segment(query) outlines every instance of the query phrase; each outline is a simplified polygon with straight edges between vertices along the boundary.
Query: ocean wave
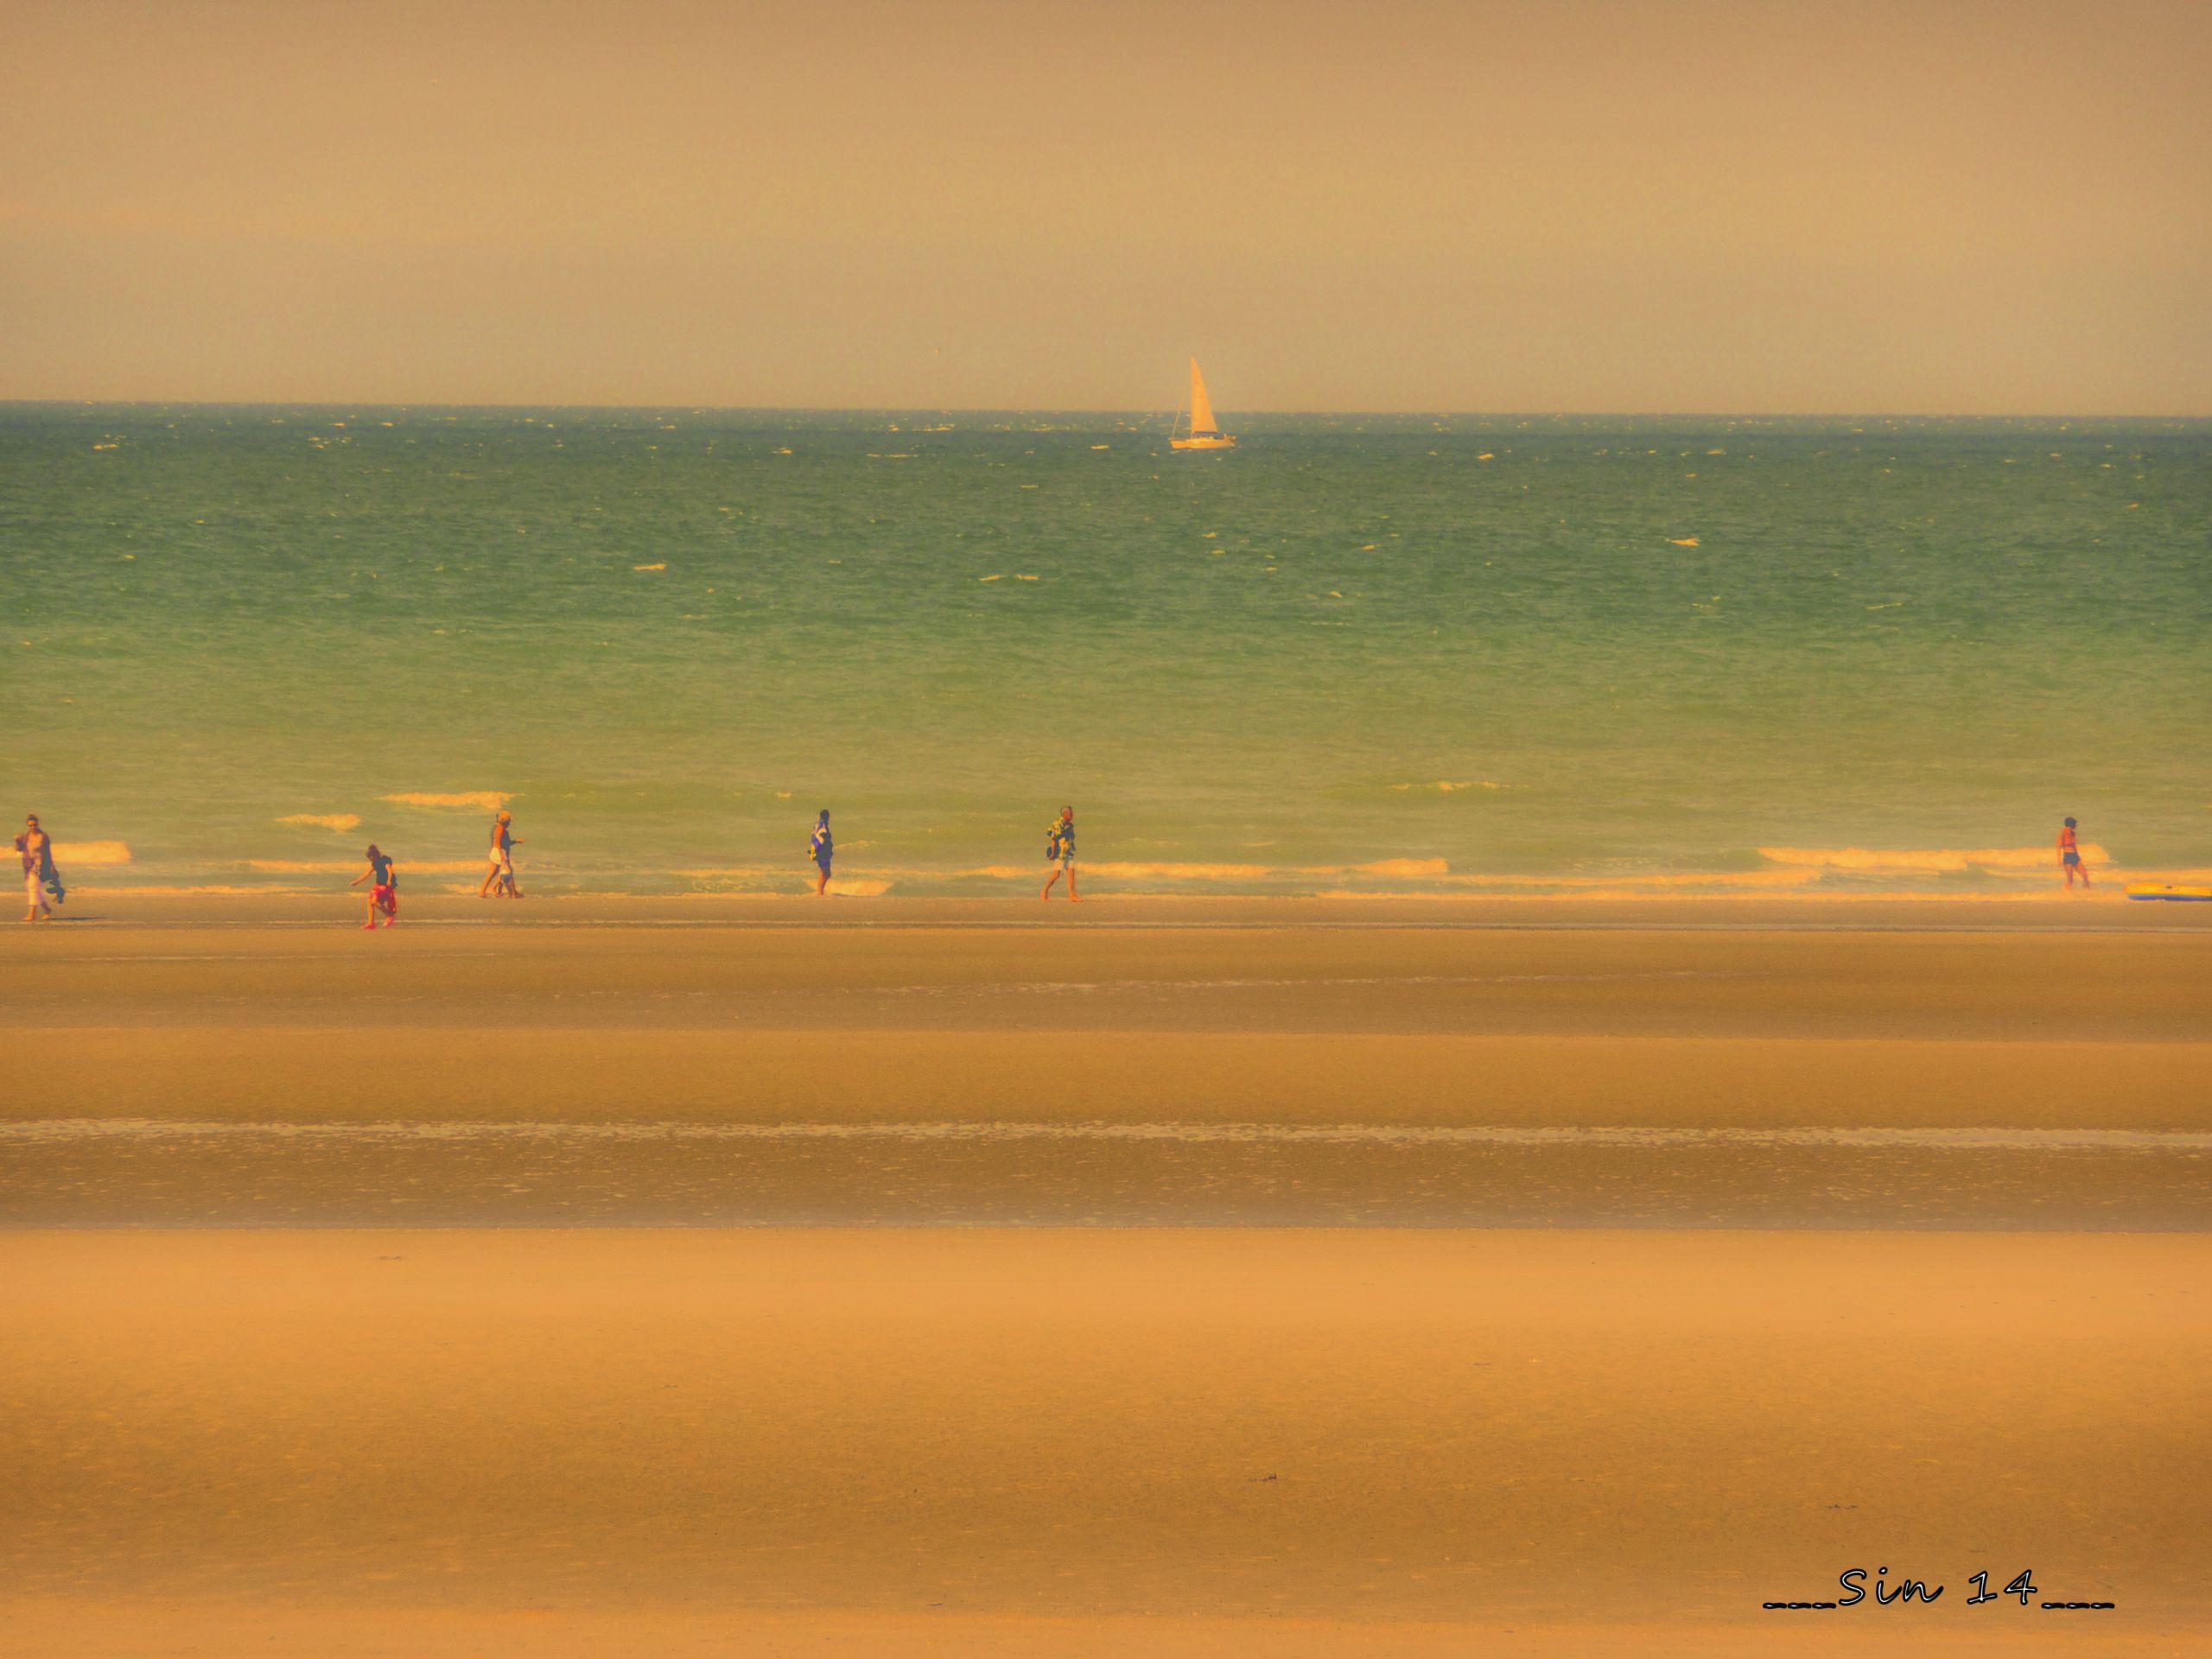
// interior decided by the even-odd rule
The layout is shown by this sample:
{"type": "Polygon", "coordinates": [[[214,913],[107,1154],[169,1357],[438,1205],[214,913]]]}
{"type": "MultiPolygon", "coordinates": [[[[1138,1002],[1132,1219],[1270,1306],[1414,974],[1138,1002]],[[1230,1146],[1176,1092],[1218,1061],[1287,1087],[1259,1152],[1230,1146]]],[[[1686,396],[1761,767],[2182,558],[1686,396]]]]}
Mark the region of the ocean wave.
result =
{"type": "MultiPolygon", "coordinates": [[[[1446,878],[1449,865],[1442,859],[1390,859],[1365,863],[1312,867],[1174,861],[1077,861],[1080,874],[1114,880],[1162,880],[1224,882],[1286,880],[1301,878],[1361,876],[1404,880],[1446,878]]],[[[1026,880],[1039,879],[1051,867],[1042,864],[999,864],[952,868],[907,866],[870,867],[867,880],[883,878],[878,892],[901,880],[921,882],[976,880],[1026,880]]],[[[672,874],[696,880],[775,880],[791,874],[789,866],[745,866],[679,868],[672,874]]],[[[831,891],[839,891],[846,878],[832,878],[831,891]]],[[[811,873],[803,873],[803,879],[811,884],[811,873]]]]}
{"type": "MultiPolygon", "coordinates": [[[[2046,871],[2056,868],[2059,857],[2054,845],[2028,847],[1967,849],[1904,849],[1761,847],[1760,855],[1777,865],[1879,874],[1937,874],[1976,871],[2046,871]]],[[[2107,866],[2113,862],[2102,845],[2083,842],[2080,849],[2084,862],[2107,866]]]]}
{"type": "Polygon", "coordinates": [[[1818,880],[1818,870],[1809,866],[1737,872],[1700,872],[1542,875],[1505,874],[1473,874],[1440,878],[1456,887],[1510,887],[1548,889],[1643,891],[1685,888],[1702,889],[1734,888],[1758,890],[1802,886],[1818,880]]]}
{"type": "MultiPolygon", "coordinates": [[[[361,868],[360,860],[332,861],[247,860],[245,867],[254,871],[285,874],[344,874],[361,868]]],[[[449,861],[417,861],[395,856],[395,865],[404,873],[442,874],[479,870],[484,867],[482,860],[449,861]]]]}
{"type": "Polygon", "coordinates": [[[386,802],[426,809],[461,809],[497,810],[512,798],[508,792],[486,791],[448,793],[414,791],[388,794],[380,798],[386,802]]]}
{"type": "Polygon", "coordinates": [[[1078,873],[1115,879],[1139,879],[1147,877],[1200,880],[1258,880],[1286,873],[1271,867],[1261,865],[1159,861],[1106,861],[1085,862],[1077,857],[1078,873]]]}
{"type": "MultiPolygon", "coordinates": [[[[801,867],[797,861],[791,865],[702,868],[680,870],[674,873],[694,880],[714,882],[777,882],[773,893],[782,893],[794,882],[810,894],[817,876],[810,861],[801,867]]],[[[854,897],[878,897],[896,885],[891,876],[916,874],[943,879],[967,872],[892,872],[887,875],[832,876],[827,891],[834,895],[854,897]]],[[[772,896],[770,893],[754,887],[747,894],[730,894],[726,888],[703,896],[772,896]]]]}
{"type": "Polygon", "coordinates": [[[1392,879],[1440,879],[1448,877],[1448,864],[1445,859],[1414,859],[1399,858],[1348,866],[1303,868],[1294,873],[1302,875],[1333,875],[1353,874],[1392,879]]]}
{"type": "Polygon", "coordinates": [[[340,813],[323,815],[300,813],[283,816],[276,821],[283,823],[320,828],[341,832],[357,828],[361,821],[358,815],[340,813]]]}
{"type": "Polygon", "coordinates": [[[53,845],[53,855],[60,864],[86,866],[114,866],[132,862],[132,855],[127,844],[117,839],[79,842],[56,842],[53,845]]]}
{"type": "Polygon", "coordinates": [[[217,884],[133,884],[114,885],[103,882],[97,885],[88,883],[72,887],[74,893],[131,896],[216,896],[258,898],[310,893],[316,890],[296,886],[217,884]]]}

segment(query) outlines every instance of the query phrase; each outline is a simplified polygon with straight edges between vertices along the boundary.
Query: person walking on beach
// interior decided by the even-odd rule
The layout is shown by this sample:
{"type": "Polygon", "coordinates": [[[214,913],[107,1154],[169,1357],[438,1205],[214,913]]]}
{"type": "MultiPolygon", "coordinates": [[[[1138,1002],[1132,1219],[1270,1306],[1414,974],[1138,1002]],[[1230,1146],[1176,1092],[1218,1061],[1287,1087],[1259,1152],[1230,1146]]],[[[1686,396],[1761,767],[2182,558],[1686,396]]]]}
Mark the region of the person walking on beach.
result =
{"type": "Polygon", "coordinates": [[[51,921],[53,912],[46,899],[47,889],[51,888],[57,904],[66,896],[54,862],[51,840],[42,829],[36,814],[27,816],[24,830],[15,838],[14,845],[20,856],[24,880],[27,902],[26,923],[34,923],[42,916],[51,921]]]}
{"type": "Polygon", "coordinates": [[[810,838],[810,855],[817,868],[817,896],[823,896],[830,878],[834,846],[829,810],[823,809],[810,838]]]}
{"type": "Polygon", "coordinates": [[[2091,887],[2089,874],[2081,857],[2076,834],[2076,820],[2069,816],[2064,821],[2057,838],[2057,849],[2068,889],[2072,890],[2075,875],[2078,871],[2084,890],[2091,887]]]}
{"type": "Polygon", "coordinates": [[[488,896],[523,897],[517,884],[512,863],[512,849],[521,842],[512,835],[512,815],[504,810],[497,812],[492,830],[489,855],[490,868],[480,889],[480,899],[488,896]]]}
{"type": "Polygon", "coordinates": [[[349,887],[357,887],[365,880],[372,881],[363,930],[375,929],[380,911],[385,918],[384,925],[388,928],[397,918],[397,879],[394,861],[372,842],[365,853],[368,868],[349,882],[349,887]]]}
{"type": "Polygon", "coordinates": [[[1068,897],[1071,902],[1080,901],[1077,890],[1074,811],[1071,805],[1063,807],[1058,817],[1048,828],[1047,861],[1055,866],[1040,892],[1040,899],[1049,900],[1050,891],[1064,872],[1067,878],[1068,897]]]}

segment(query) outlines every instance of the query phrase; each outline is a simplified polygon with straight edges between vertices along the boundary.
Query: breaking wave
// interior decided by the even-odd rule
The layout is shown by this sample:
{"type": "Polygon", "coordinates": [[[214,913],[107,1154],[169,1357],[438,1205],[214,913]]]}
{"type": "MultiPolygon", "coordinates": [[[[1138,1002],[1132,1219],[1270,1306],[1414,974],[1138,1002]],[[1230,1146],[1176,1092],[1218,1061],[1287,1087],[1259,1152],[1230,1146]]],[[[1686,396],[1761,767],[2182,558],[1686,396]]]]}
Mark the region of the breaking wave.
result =
{"type": "Polygon", "coordinates": [[[53,850],[55,860],[64,865],[91,866],[118,866],[132,862],[132,855],[127,844],[118,839],[79,842],[54,842],[53,850]]]}
{"type": "MultiPolygon", "coordinates": [[[[2056,845],[2015,848],[1892,849],[1853,847],[1821,848],[1761,847],[1760,855],[1777,865],[1814,869],[1828,869],[1872,874],[1912,874],[2045,872],[2058,866],[2056,845]]],[[[2113,861],[2106,849],[2095,843],[2082,843],[2080,850],[2085,863],[2107,866],[2113,861]]]]}
{"type": "Polygon", "coordinates": [[[411,791],[384,795],[381,798],[387,802],[424,809],[458,809],[496,810],[506,804],[512,796],[505,791],[476,791],[446,793],[411,791]]]}

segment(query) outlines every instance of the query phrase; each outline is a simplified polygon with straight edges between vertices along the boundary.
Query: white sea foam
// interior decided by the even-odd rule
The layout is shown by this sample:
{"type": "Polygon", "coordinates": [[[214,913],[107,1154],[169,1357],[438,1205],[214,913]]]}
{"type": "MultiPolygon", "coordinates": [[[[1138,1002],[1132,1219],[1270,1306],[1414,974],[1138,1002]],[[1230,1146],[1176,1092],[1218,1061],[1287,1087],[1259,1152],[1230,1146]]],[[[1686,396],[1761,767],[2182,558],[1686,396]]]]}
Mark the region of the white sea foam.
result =
{"type": "Polygon", "coordinates": [[[118,839],[79,842],[54,842],[52,850],[55,860],[63,866],[118,866],[130,863],[133,856],[127,844],[118,839]]]}
{"type": "MultiPolygon", "coordinates": [[[[2058,855],[2055,844],[2046,846],[1967,849],[1903,849],[1760,847],[1760,855],[1780,866],[1877,874],[1937,874],[1969,871],[2046,873],[2057,865],[2058,855]]],[[[2098,867],[2112,863],[2108,852],[2101,845],[2084,842],[2079,849],[2084,861],[2098,867]]]]}
{"type": "MultiPolygon", "coordinates": [[[[309,873],[351,873],[361,868],[361,860],[327,861],[250,859],[244,861],[246,868],[257,872],[288,874],[309,873]]],[[[483,864],[481,860],[454,861],[425,861],[401,860],[402,870],[410,873],[446,873],[480,869],[483,864]]]]}
{"type": "Polygon", "coordinates": [[[388,794],[381,798],[387,802],[421,808],[495,810],[504,806],[512,798],[508,792],[486,791],[448,793],[413,791],[388,794]]]}

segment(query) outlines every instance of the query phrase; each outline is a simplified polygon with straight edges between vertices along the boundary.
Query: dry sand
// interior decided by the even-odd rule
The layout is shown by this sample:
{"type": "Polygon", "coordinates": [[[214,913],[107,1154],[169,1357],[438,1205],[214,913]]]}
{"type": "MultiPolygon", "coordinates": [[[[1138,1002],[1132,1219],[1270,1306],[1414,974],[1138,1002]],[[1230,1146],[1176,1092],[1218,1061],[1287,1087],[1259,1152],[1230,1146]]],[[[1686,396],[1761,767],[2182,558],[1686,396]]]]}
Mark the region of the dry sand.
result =
{"type": "Polygon", "coordinates": [[[2212,1131],[2212,931],[2158,906],[1497,904],[961,906],[419,905],[389,934],[350,931],[342,904],[72,898],[92,919],[0,936],[0,1624],[35,1654],[1236,1654],[1845,1651],[1904,1640],[1926,1650],[2190,1651],[2212,1640],[2211,1253],[2201,1153],[2158,1141],[2212,1131]],[[823,1220],[899,1220],[921,1192],[956,1224],[1005,1216],[1224,1223],[1510,1217],[1522,1229],[768,1227],[801,1198],[823,1220]],[[632,1207],[596,1218],[745,1221],[741,1228],[271,1230],[274,1218],[535,1221],[619,1185],[632,1207]],[[667,1141],[629,1163],[573,1147],[671,1123],[689,1133],[876,1128],[779,1164],[753,1141],[667,1141]],[[1822,1598],[1848,1567],[1945,1582],[1936,1605],[1770,1613],[1762,1600],[1822,1598]],[[1654,1147],[1497,1150],[1389,1135],[1611,1126],[1677,1136],[1654,1147]],[[1971,1573],[2027,1567],[2044,1599],[2115,1600],[2108,1612],[1966,1605],[1971,1573]],[[1208,1132],[1243,1124],[1368,1135],[1262,1155],[1208,1132]],[[1834,1129],[2002,1139],[1858,1150],[1819,1140],[1834,1129]],[[1565,1221],[1707,1217],[1729,1230],[1575,1230],[1565,1221]],[[1097,1135],[1160,1123],[1194,1137],[1162,1154],[1097,1135]],[[1700,1135],[1808,1135],[1783,1158],[1700,1135]],[[1027,1128],[974,1142],[931,1137],[964,1123],[1027,1128]]]}
{"type": "Polygon", "coordinates": [[[620,1651],[663,1650],[655,1620],[711,1634],[820,1609],[925,1628],[944,1619],[1267,1620],[1205,1651],[1271,1643],[1276,1619],[1400,1629],[1411,1650],[1446,1650],[1478,1629],[1738,1630],[1783,1647],[1780,1619],[1886,1636],[2043,1636],[2056,1619],[2096,1620],[2099,1637],[2212,1640],[2206,1396],[2212,1242],[2202,1236],[1445,1231],[416,1231],[46,1233],[0,1235],[0,1482],[10,1493],[6,1581],[57,1628],[129,1634],[260,1615],[308,1630],[454,1608],[455,1643],[500,1611],[632,1621],[620,1651]],[[1778,1614],[1761,1601],[1825,1598],[1845,1568],[1884,1567],[1949,1586],[1935,1606],[1778,1614]],[[2043,1599],[2118,1602],[2097,1614],[1964,1605],[1979,1569],[2002,1583],[2030,1567],[2043,1599]]]}

